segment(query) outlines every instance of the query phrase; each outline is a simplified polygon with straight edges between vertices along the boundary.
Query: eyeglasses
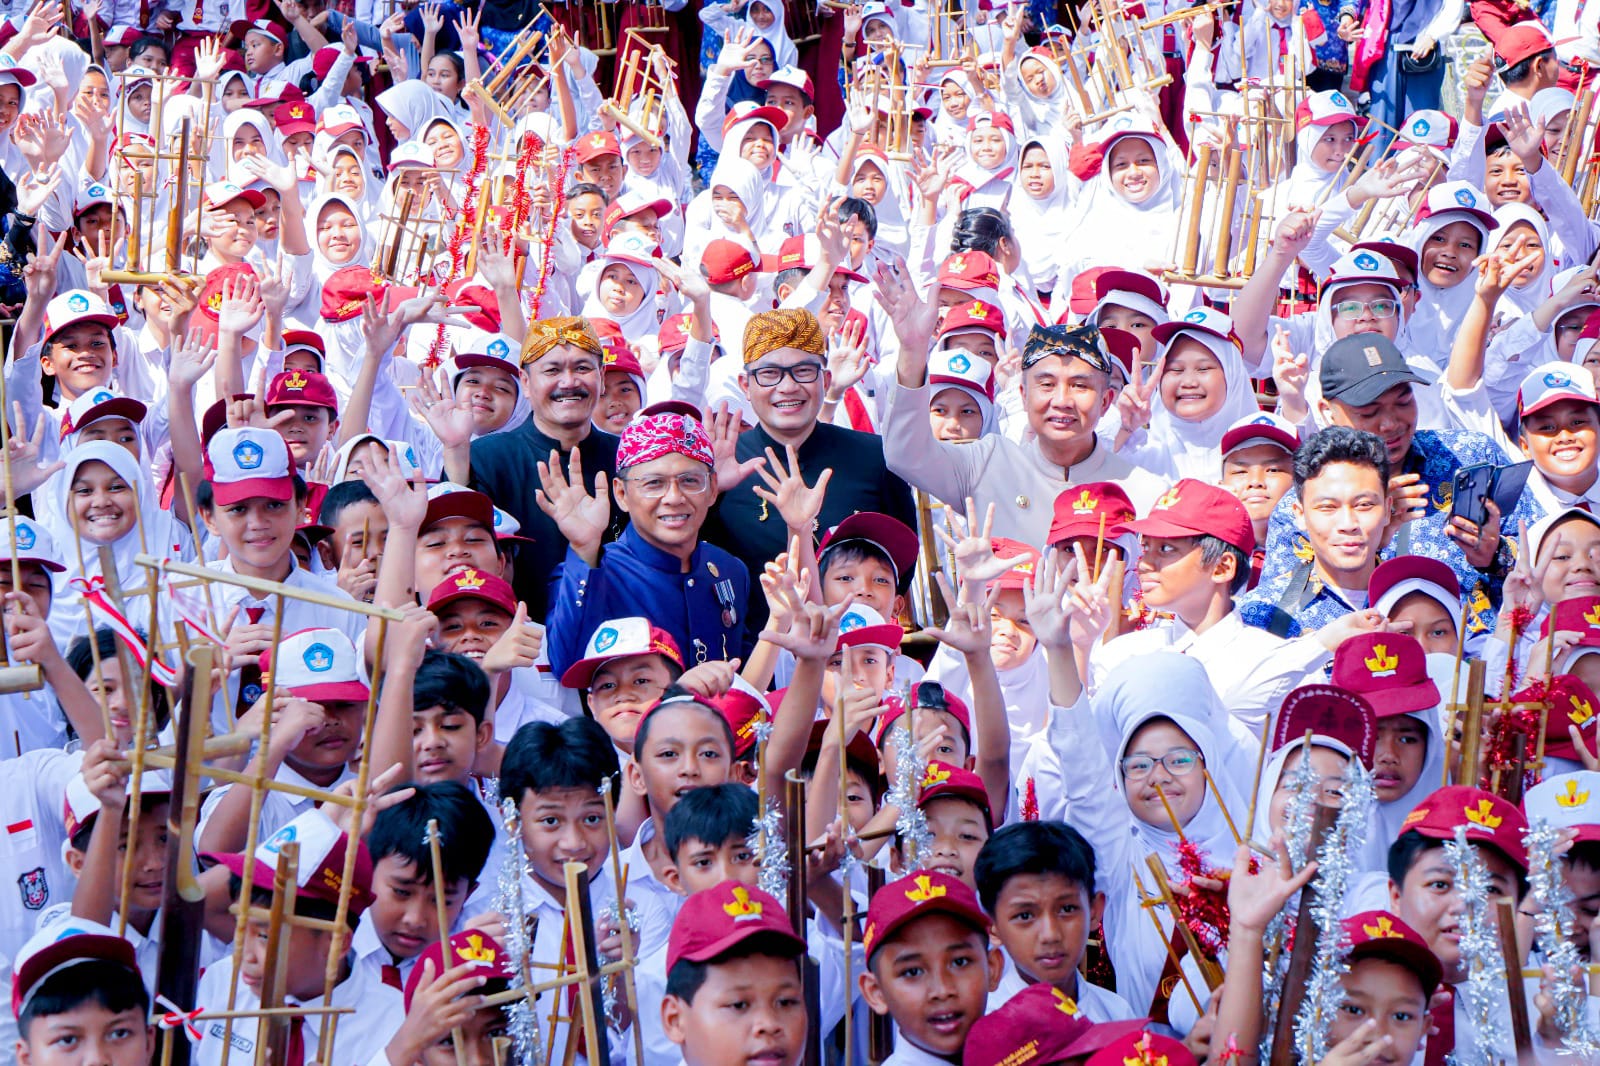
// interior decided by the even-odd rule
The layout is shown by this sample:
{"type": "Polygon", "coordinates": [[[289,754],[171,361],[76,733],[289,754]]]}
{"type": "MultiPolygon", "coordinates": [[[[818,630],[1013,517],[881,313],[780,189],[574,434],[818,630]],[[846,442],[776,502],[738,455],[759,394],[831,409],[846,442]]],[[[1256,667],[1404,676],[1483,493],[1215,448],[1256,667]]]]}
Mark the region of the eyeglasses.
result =
{"type": "Polygon", "coordinates": [[[1122,759],[1120,765],[1125,778],[1132,780],[1140,780],[1150,776],[1158,762],[1174,776],[1187,776],[1200,764],[1201,754],[1193,749],[1179,748],[1168,752],[1158,760],[1147,756],[1130,756],[1122,759]]]}
{"type": "Polygon", "coordinates": [[[1361,318],[1364,312],[1370,311],[1373,317],[1380,319],[1392,318],[1398,313],[1398,301],[1391,299],[1378,299],[1366,302],[1355,300],[1341,301],[1333,305],[1333,310],[1337,318],[1349,321],[1361,318]]]}
{"type": "Polygon", "coordinates": [[[797,384],[811,384],[818,380],[823,368],[822,363],[807,362],[788,367],[776,366],[760,367],[750,372],[750,377],[762,388],[772,388],[780,385],[786,376],[792,378],[797,384]]]}
{"type": "Polygon", "coordinates": [[[690,472],[668,477],[655,475],[638,478],[623,478],[619,479],[631,484],[641,497],[647,499],[658,499],[665,496],[671,484],[675,483],[683,494],[689,496],[698,496],[708,491],[711,484],[710,474],[698,472],[690,472]]]}

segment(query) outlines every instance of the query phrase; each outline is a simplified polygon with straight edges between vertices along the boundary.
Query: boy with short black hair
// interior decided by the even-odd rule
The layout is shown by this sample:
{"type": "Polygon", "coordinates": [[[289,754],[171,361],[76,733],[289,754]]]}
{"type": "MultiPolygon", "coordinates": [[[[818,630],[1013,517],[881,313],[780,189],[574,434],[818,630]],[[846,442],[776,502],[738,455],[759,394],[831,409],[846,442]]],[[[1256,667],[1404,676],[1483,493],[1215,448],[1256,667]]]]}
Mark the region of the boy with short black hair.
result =
{"type": "Polygon", "coordinates": [[[686,899],[673,925],[667,948],[667,987],[659,1010],[667,1038],[681,1047],[684,1066],[709,1066],[760,1059],[776,1066],[796,1066],[804,1051],[808,1019],[799,960],[806,951],[806,942],[794,934],[780,903],[762,890],[730,881],[686,899]],[[725,1006],[731,996],[748,1005],[746,1010],[729,1011],[725,1006]]]}
{"type": "Polygon", "coordinates": [[[452,925],[458,922],[465,904],[484,875],[484,868],[496,836],[495,825],[479,800],[466,786],[453,780],[412,786],[414,794],[399,803],[379,810],[365,839],[372,866],[372,904],[363,915],[352,941],[356,966],[366,968],[384,984],[402,988],[420,954],[440,938],[428,827],[431,821],[438,825],[446,914],[452,925]]]}
{"type": "Polygon", "coordinates": [[[493,725],[485,719],[491,692],[487,674],[466,656],[437,649],[428,649],[414,676],[412,690],[412,780],[424,783],[451,781],[470,785],[476,759],[494,740],[493,725]]]}
{"type": "Polygon", "coordinates": [[[92,1062],[109,1066],[146,1066],[156,1049],[155,1027],[148,1022],[150,997],[136,963],[132,945],[96,922],[74,921],[68,928],[42,931],[26,944],[16,957],[12,1001],[18,1037],[14,1050],[15,1060],[23,1066],[50,1066],[55,1063],[92,1062]],[[63,1057],[68,1048],[86,1058],[63,1057]]]}
{"type": "MultiPolygon", "coordinates": [[[[564,863],[583,864],[594,913],[601,914],[615,901],[614,880],[606,871],[610,843],[602,788],[609,788],[614,798],[621,782],[616,752],[604,730],[590,718],[571,718],[559,724],[535,722],[523,726],[504,749],[499,778],[500,795],[517,805],[528,873],[522,880],[526,915],[536,921],[529,956],[536,963],[558,964],[566,959],[569,946],[564,937],[566,894],[564,863]]],[[[671,921],[653,896],[629,892],[630,906],[640,932],[634,948],[639,957],[659,949],[671,921]]],[[[556,1047],[564,1046],[565,1022],[556,1029],[556,1047]]]]}
{"type": "Polygon", "coordinates": [[[1075,1004],[1077,1014],[1100,1023],[1134,1017],[1133,1009],[1116,993],[1080,979],[1080,968],[1092,930],[1099,923],[1105,902],[1104,893],[1096,890],[1094,850],[1079,832],[1064,823],[1037,821],[1007,825],[994,833],[979,853],[973,872],[980,900],[993,921],[995,933],[1004,950],[1005,970],[989,1005],[995,1008],[1029,985],[1048,982],[1075,1004]]]}
{"type": "Polygon", "coordinates": [[[989,944],[990,923],[972,889],[957,879],[938,872],[919,872],[882,887],[871,897],[862,941],[869,969],[859,977],[862,994],[875,1014],[891,1016],[898,1032],[897,1047],[884,1066],[913,1066],[957,1061],[963,1052],[969,1029],[985,1013],[987,996],[997,987],[1002,973],[1000,951],[989,944]],[[928,979],[929,971],[938,971],[938,979],[928,979]]]}

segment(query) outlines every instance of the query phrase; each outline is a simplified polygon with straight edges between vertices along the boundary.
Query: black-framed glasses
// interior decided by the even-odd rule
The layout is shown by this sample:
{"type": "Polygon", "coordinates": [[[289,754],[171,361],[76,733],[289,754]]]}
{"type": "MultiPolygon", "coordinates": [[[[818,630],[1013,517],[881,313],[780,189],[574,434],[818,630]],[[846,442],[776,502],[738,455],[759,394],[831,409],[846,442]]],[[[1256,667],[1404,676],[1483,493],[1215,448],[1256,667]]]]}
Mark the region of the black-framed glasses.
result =
{"type": "Polygon", "coordinates": [[[805,362],[791,366],[764,366],[751,371],[749,376],[758,385],[764,388],[772,388],[780,385],[786,376],[792,378],[797,384],[811,384],[819,380],[824,365],[819,362],[805,362]]]}
{"type": "Polygon", "coordinates": [[[1201,763],[1201,753],[1193,749],[1178,748],[1170,751],[1158,759],[1153,757],[1138,755],[1122,758],[1120,765],[1125,778],[1131,780],[1138,780],[1146,778],[1151,774],[1158,763],[1164,766],[1171,775],[1178,776],[1185,776],[1193,772],[1201,763]]]}

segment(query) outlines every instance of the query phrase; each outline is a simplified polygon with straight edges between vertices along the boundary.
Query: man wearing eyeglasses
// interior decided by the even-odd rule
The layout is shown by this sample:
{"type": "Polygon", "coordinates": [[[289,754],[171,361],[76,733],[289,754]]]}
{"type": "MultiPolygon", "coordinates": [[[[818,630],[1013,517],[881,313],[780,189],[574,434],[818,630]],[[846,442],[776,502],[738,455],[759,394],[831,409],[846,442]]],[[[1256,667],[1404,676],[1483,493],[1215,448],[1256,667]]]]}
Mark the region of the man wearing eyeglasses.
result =
{"type": "Polygon", "coordinates": [[[591,635],[607,620],[637,614],[670,634],[691,664],[744,656],[745,606],[750,588],[747,567],[732,555],[699,539],[717,490],[711,439],[698,421],[680,413],[663,413],[637,419],[625,429],[617,446],[617,469],[608,495],[605,475],[599,476],[592,494],[581,481],[570,483],[554,468],[545,477],[539,505],[555,521],[568,546],[566,558],[551,584],[547,636],[551,667],[558,676],[582,657],[591,635]],[[601,548],[613,500],[629,516],[629,525],[614,542],[601,548]]]}
{"type": "MultiPolygon", "coordinates": [[[[740,464],[772,454],[780,466],[735,486],[723,485],[706,538],[731,550],[755,574],[788,547],[791,536],[814,538],[856,512],[884,513],[914,529],[917,519],[909,487],[885,464],[882,438],[820,421],[820,410],[832,377],[826,369],[826,339],[817,317],[804,309],[781,309],[752,315],[743,335],[744,370],[739,378],[758,424],[740,435],[735,456],[740,464]],[[797,473],[811,489],[831,469],[819,512],[801,528],[790,529],[768,489],[787,474],[797,473]],[[786,456],[789,448],[796,450],[793,461],[786,456]]],[[[749,603],[749,621],[753,634],[766,619],[766,600],[758,592],[749,603]]]]}

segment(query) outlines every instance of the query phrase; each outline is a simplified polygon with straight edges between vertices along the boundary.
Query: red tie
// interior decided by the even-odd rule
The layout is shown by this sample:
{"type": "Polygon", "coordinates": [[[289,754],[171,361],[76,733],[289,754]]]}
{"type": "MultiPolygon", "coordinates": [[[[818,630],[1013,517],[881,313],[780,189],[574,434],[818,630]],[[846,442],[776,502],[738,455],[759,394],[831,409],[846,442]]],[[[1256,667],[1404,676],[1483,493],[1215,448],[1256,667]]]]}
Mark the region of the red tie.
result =
{"type": "Polygon", "coordinates": [[[1586,500],[1581,500],[1573,506],[1585,512],[1591,512],[1591,504],[1586,500]]]}
{"type": "Polygon", "coordinates": [[[1453,987],[1443,985],[1443,989],[1447,994],[1447,998],[1440,1004],[1430,1010],[1431,1020],[1437,1033],[1428,1037],[1425,1050],[1424,1066],[1443,1066],[1447,1055],[1453,1052],[1455,1046],[1454,997],[1453,987]]]}
{"type": "Polygon", "coordinates": [[[381,967],[381,977],[382,983],[392,988],[403,992],[403,984],[398,966],[391,964],[386,964],[381,967]]]}
{"type": "Polygon", "coordinates": [[[1280,73],[1286,70],[1286,60],[1289,51],[1287,33],[1287,27],[1274,25],[1274,28],[1278,35],[1278,46],[1277,53],[1279,60],[1278,68],[1280,73]]]}
{"type": "Polygon", "coordinates": [[[305,1066],[304,1017],[294,1017],[291,1021],[289,1040],[285,1054],[285,1066],[305,1066]]]}

